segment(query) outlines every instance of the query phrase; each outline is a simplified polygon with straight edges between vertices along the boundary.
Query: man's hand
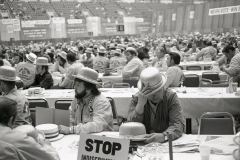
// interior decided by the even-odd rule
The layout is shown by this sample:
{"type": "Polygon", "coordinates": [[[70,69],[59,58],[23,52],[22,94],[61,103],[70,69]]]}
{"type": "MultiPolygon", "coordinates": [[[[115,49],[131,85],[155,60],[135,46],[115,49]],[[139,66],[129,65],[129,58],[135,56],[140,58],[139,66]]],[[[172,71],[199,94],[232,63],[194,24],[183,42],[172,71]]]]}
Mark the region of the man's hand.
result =
{"type": "Polygon", "coordinates": [[[65,125],[60,125],[58,126],[59,130],[59,133],[62,133],[66,135],[70,134],[70,127],[64,126],[65,125]]]}
{"type": "Polygon", "coordinates": [[[147,134],[146,133],[145,138],[148,138],[144,141],[147,143],[156,142],[160,142],[161,143],[165,141],[164,139],[164,135],[161,133],[154,133],[150,134],[147,134]]]}

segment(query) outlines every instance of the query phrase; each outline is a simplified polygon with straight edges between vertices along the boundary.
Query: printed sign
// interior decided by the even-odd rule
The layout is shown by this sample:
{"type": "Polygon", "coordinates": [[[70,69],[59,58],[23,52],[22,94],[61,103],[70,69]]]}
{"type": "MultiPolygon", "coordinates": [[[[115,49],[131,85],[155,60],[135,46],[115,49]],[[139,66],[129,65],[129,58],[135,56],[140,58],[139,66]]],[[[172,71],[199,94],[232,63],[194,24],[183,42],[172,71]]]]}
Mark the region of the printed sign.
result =
{"type": "Polygon", "coordinates": [[[176,13],[173,13],[172,16],[172,21],[175,21],[176,19],[176,13]]]}
{"type": "Polygon", "coordinates": [[[68,24],[78,24],[82,23],[82,19],[67,19],[68,24]]]}
{"type": "Polygon", "coordinates": [[[78,151],[78,160],[99,160],[97,159],[106,160],[127,160],[128,158],[129,145],[130,141],[126,139],[112,138],[103,136],[99,136],[86,134],[80,134],[80,139],[78,151]]]}
{"type": "Polygon", "coordinates": [[[193,19],[194,18],[194,14],[195,12],[194,11],[190,11],[190,17],[188,18],[193,19]]]}
{"type": "Polygon", "coordinates": [[[64,24],[65,22],[65,18],[63,17],[53,17],[52,20],[53,18],[53,23],[54,23],[57,24],[55,23],[60,24],[64,24]]]}
{"type": "Polygon", "coordinates": [[[35,25],[35,21],[21,21],[22,28],[28,28],[36,26],[35,25]]]}
{"type": "Polygon", "coordinates": [[[240,12],[240,5],[236,6],[231,6],[227,7],[217,8],[209,9],[209,14],[210,16],[217,15],[227,14],[236,13],[240,12]]]}
{"type": "Polygon", "coordinates": [[[20,31],[21,30],[20,27],[20,20],[18,19],[13,19],[13,27],[14,31],[20,31]]]}
{"type": "Polygon", "coordinates": [[[2,24],[13,24],[13,19],[2,19],[2,24]]]}

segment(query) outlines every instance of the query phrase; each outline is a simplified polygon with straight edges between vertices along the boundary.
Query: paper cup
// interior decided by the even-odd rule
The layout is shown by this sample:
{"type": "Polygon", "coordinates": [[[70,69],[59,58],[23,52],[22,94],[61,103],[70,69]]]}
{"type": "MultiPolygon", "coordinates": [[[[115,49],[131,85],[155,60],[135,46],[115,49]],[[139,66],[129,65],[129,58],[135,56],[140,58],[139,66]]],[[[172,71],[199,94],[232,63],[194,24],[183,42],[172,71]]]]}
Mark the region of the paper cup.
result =
{"type": "Polygon", "coordinates": [[[209,160],[210,155],[211,147],[207,146],[203,146],[205,145],[199,147],[200,157],[201,155],[201,160],[209,160]]]}

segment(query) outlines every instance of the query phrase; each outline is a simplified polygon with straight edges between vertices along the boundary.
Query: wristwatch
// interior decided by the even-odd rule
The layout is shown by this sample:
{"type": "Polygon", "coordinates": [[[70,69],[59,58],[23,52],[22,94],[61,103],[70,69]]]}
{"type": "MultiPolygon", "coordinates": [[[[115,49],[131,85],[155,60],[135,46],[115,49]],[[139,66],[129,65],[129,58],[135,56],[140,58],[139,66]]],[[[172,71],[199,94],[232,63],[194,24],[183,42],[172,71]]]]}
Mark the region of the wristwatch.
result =
{"type": "Polygon", "coordinates": [[[163,132],[164,137],[164,141],[168,141],[168,137],[167,132],[163,132]]]}

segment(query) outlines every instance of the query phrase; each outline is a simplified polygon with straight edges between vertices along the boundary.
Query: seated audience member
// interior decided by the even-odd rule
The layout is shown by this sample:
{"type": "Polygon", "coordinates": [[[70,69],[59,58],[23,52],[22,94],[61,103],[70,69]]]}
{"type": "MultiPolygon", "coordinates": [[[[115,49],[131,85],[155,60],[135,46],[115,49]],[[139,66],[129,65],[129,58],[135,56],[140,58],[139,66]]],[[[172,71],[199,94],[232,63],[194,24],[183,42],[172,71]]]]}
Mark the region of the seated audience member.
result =
{"type": "Polygon", "coordinates": [[[21,62],[16,66],[17,74],[21,79],[22,80],[24,85],[24,89],[29,88],[33,83],[35,78],[36,72],[36,65],[35,67],[34,63],[37,58],[37,57],[34,53],[30,53],[26,55],[26,62],[21,62]]]}
{"type": "Polygon", "coordinates": [[[160,71],[164,71],[164,70],[166,71],[168,67],[167,64],[167,51],[162,47],[158,47],[155,52],[155,58],[153,59],[152,66],[153,66],[159,70],[160,71]]]}
{"type": "Polygon", "coordinates": [[[198,61],[201,59],[204,60],[204,56],[210,56],[213,62],[215,59],[216,61],[217,51],[212,45],[212,43],[213,42],[209,41],[205,44],[207,45],[205,48],[201,49],[201,51],[197,53],[196,58],[195,56],[197,62],[198,61]]]}
{"type": "Polygon", "coordinates": [[[54,69],[53,72],[60,72],[62,74],[66,74],[69,67],[69,65],[67,61],[67,53],[63,51],[59,52],[61,53],[58,53],[57,59],[54,65],[54,69]]]}
{"type": "Polygon", "coordinates": [[[222,51],[224,55],[225,57],[226,55],[226,59],[230,59],[230,61],[229,65],[222,65],[220,68],[225,72],[231,77],[233,77],[233,81],[236,82],[240,81],[239,80],[240,72],[240,54],[236,54],[235,49],[235,48],[231,46],[228,46],[224,47],[223,51],[222,51]]]}
{"type": "Polygon", "coordinates": [[[218,62],[221,69],[223,69],[223,65],[224,66],[228,67],[231,60],[235,55],[236,54],[236,50],[233,46],[229,46],[229,45],[225,47],[224,47],[222,51],[223,55],[216,61],[218,62]]]}
{"type": "Polygon", "coordinates": [[[11,63],[7,60],[5,55],[4,54],[0,54],[0,59],[3,60],[4,65],[7,66],[11,66],[11,63]]]}
{"type": "Polygon", "coordinates": [[[50,89],[53,85],[53,79],[51,75],[48,70],[49,62],[48,64],[48,59],[44,57],[38,57],[36,61],[36,74],[34,82],[32,85],[34,87],[39,87],[47,89],[50,89]]]}
{"type": "MultiPolygon", "coordinates": [[[[17,119],[18,113],[17,103],[13,100],[9,99],[5,97],[0,97],[0,142],[2,142],[9,145],[14,146],[15,153],[9,153],[9,150],[0,150],[0,157],[2,159],[1,157],[8,157],[8,159],[15,154],[17,159],[18,158],[22,158],[19,160],[60,160],[58,154],[52,146],[48,140],[40,140],[39,144],[34,138],[33,138],[24,133],[21,132],[13,129],[15,119],[17,119]]],[[[2,147],[2,143],[1,145],[0,149],[2,147]]]]}
{"type": "Polygon", "coordinates": [[[194,43],[193,41],[192,46],[185,54],[186,55],[190,56],[194,53],[197,53],[201,51],[197,48],[195,41],[194,43]]]}
{"type": "Polygon", "coordinates": [[[183,79],[184,75],[181,69],[178,65],[180,64],[181,58],[179,54],[174,52],[170,52],[169,55],[169,57],[167,59],[167,63],[169,68],[168,69],[165,75],[167,76],[167,81],[165,85],[165,88],[172,87],[179,87],[183,79]]]}
{"type": "Polygon", "coordinates": [[[94,57],[95,59],[95,54],[94,56],[93,52],[91,48],[87,48],[85,51],[85,52],[82,56],[81,54],[81,59],[83,62],[85,61],[89,62],[90,60],[92,64],[93,62],[94,57]]]}
{"type": "Polygon", "coordinates": [[[123,78],[138,77],[140,77],[140,74],[144,68],[143,63],[137,56],[138,56],[138,53],[135,48],[131,47],[128,47],[124,53],[126,58],[127,62],[126,66],[123,68],[122,75],[123,78]]]}
{"type": "Polygon", "coordinates": [[[117,72],[117,68],[121,66],[125,66],[126,62],[125,58],[121,57],[121,50],[119,49],[115,49],[117,50],[113,50],[114,54],[114,58],[113,56],[110,60],[110,68],[115,72],[117,72]]]}
{"type": "Polygon", "coordinates": [[[167,134],[171,133],[174,139],[180,138],[185,128],[182,112],[182,107],[181,107],[176,93],[173,92],[169,89],[165,89],[164,86],[167,80],[166,76],[160,73],[155,67],[150,67],[143,70],[141,74],[138,86],[140,91],[134,95],[130,104],[129,112],[128,117],[128,121],[135,122],[139,122],[144,124],[146,128],[147,135],[145,137],[147,138],[146,143],[155,142],[164,142],[167,138],[167,134]]]}
{"type": "Polygon", "coordinates": [[[104,73],[106,68],[110,67],[109,66],[109,59],[105,56],[106,52],[106,49],[104,47],[100,47],[99,51],[98,52],[98,56],[93,59],[93,69],[99,72],[100,73],[104,73]]]}
{"type": "Polygon", "coordinates": [[[149,51],[149,49],[145,47],[142,47],[138,49],[138,57],[143,63],[144,68],[147,68],[148,66],[148,62],[150,57],[148,53],[149,51]]]}
{"type": "Polygon", "coordinates": [[[15,67],[16,67],[16,66],[19,62],[23,62],[23,57],[19,55],[21,54],[17,53],[14,53],[12,62],[12,66],[15,67]]]}
{"type": "Polygon", "coordinates": [[[70,112],[70,127],[67,127],[60,124],[59,129],[60,133],[68,134],[72,134],[74,133],[78,134],[83,133],[89,133],[105,131],[113,131],[113,116],[111,106],[108,99],[104,96],[100,92],[97,87],[98,83],[97,81],[98,77],[98,73],[92,69],[85,67],[79,71],[77,75],[74,75],[75,78],[74,81],[75,97],[69,108],[70,112]]]}
{"type": "Polygon", "coordinates": [[[4,97],[11,99],[16,102],[17,110],[18,114],[16,117],[15,124],[14,122],[14,127],[21,125],[27,124],[31,124],[32,122],[28,105],[29,105],[28,101],[25,96],[21,92],[17,90],[15,83],[16,79],[16,70],[12,67],[7,66],[4,66],[0,67],[0,92],[2,92],[4,97]]]}
{"type": "Polygon", "coordinates": [[[67,56],[67,61],[69,64],[70,65],[68,70],[67,71],[67,72],[63,81],[60,86],[60,88],[72,89],[73,87],[73,82],[74,78],[73,75],[76,75],[79,71],[80,70],[81,70],[83,66],[84,68],[84,65],[82,63],[78,62],[74,53],[68,53],[67,56]]]}

